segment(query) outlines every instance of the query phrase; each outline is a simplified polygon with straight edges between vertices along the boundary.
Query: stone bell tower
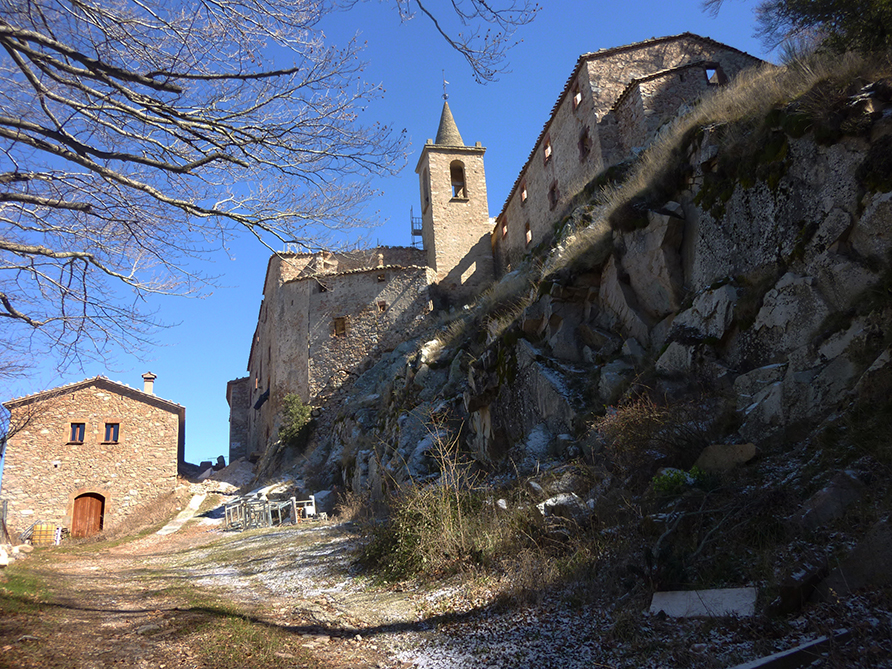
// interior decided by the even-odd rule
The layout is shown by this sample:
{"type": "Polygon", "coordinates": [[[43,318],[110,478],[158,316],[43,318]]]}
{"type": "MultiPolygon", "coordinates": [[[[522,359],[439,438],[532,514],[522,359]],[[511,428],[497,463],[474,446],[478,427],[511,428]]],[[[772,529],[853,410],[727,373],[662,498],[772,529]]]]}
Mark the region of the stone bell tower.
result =
{"type": "Polygon", "coordinates": [[[483,157],[485,150],[478,141],[473,147],[464,144],[448,104],[445,98],[436,140],[427,140],[415,169],[420,179],[423,242],[428,264],[435,271],[436,283],[431,292],[437,308],[469,302],[493,281],[493,266],[491,240],[492,222],[489,217],[483,157]]]}

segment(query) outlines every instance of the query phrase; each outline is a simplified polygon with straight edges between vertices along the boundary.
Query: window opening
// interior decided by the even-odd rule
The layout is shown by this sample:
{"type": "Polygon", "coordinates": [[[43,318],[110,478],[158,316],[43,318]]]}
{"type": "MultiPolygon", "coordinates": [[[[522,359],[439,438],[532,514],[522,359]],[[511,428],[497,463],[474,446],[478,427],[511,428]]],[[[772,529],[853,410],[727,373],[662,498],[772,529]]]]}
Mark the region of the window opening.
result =
{"type": "Polygon", "coordinates": [[[554,209],[557,205],[559,198],[559,194],[557,181],[554,181],[550,187],[548,195],[549,205],[551,209],[554,209]]]}
{"type": "Polygon", "coordinates": [[[119,438],[119,423],[105,423],[105,442],[114,443],[118,442],[119,438]]]}
{"type": "Polygon", "coordinates": [[[422,205],[422,212],[426,211],[431,202],[430,179],[429,169],[426,167],[423,172],[422,179],[422,192],[423,196],[422,205]]]}
{"type": "Polygon", "coordinates": [[[386,280],[386,274],[381,273],[383,274],[377,274],[377,282],[385,282],[386,280]]]}
{"type": "Polygon", "coordinates": [[[573,109],[576,110],[581,103],[582,99],[582,93],[578,81],[574,86],[572,91],[573,97],[573,109]]]}
{"type": "Polygon", "coordinates": [[[71,423],[70,440],[71,443],[83,443],[85,436],[85,423],[71,423]]]}
{"type": "Polygon", "coordinates": [[[543,150],[544,156],[544,162],[547,164],[551,160],[553,153],[552,146],[550,138],[546,137],[543,150]]]}
{"type": "Polygon", "coordinates": [[[466,199],[467,197],[465,178],[465,172],[463,164],[459,161],[453,161],[450,166],[450,173],[452,188],[452,197],[458,199],[466,199]]]}
{"type": "Polygon", "coordinates": [[[387,302],[385,301],[378,301],[377,304],[379,312],[386,312],[387,308],[387,302]]]}
{"type": "Polygon", "coordinates": [[[503,238],[507,236],[508,232],[508,227],[507,218],[503,218],[501,224],[501,235],[503,238]]]}
{"type": "Polygon", "coordinates": [[[335,317],[334,320],[334,335],[337,337],[341,337],[346,336],[347,322],[347,317],[335,317]]]}
{"type": "Polygon", "coordinates": [[[529,222],[525,222],[525,243],[528,247],[532,240],[532,235],[530,226],[529,222]]]}
{"type": "Polygon", "coordinates": [[[584,127],[579,138],[579,151],[580,161],[583,161],[587,159],[591,153],[592,142],[588,127],[584,127]]]}
{"type": "Polygon", "coordinates": [[[727,84],[727,79],[722,69],[717,64],[704,69],[708,84],[717,86],[727,84]]]}
{"type": "Polygon", "coordinates": [[[526,182],[525,184],[525,180],[521,185],[520,198],[521,196],[521,204],[524,205],[528,198],[528,192],[526,182]]]}

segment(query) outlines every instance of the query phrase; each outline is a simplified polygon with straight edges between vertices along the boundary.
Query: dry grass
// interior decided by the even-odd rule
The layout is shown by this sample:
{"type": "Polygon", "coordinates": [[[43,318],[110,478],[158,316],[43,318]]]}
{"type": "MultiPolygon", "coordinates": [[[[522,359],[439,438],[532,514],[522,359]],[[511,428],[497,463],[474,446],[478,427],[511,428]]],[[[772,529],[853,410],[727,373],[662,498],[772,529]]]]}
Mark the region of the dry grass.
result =
{"type": "Polygon", "coordinates": [[[473,303],[464,310],[449,313],[443,316],[437,337],[444,347],[461,347],[471,334],[481,329],[487,332],[490,339],[500,336],[520,315],[533,299],[535,285],[541,271],[535,264],[529,263],[503,277],[492,285],[473,303]]]}

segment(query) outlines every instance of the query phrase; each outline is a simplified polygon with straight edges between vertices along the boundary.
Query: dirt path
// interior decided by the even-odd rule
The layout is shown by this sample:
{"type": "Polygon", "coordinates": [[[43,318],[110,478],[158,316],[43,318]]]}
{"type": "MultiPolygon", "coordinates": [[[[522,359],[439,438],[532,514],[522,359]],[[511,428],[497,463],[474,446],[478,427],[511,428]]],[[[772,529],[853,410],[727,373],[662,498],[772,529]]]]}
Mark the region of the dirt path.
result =
{"type": "Polygon", "coordinates": [[[533,606],[491,607],[499,586],[484,579],[438,583],[436,590],[404,585],[405,589],[378,587],[351,570],[351,549],[359,537],[350,525],[314,524],[225,534],[216,526],[192,520],[170,535],[154,534],[116,546],[99,544],[39,550],[0,573],[0,668],[104,669],[110,667],[216,669],[480,669],[498,667],[525,669],[655,668],[673,666],[718,669],[790,648],[838,628],[854,630],[852,641],[835,649],[820,667],[892,667],[891,615],[883,592],[865,594],[835,605],[821,605],[790,621],[761,618],[713,620],[671,619],[638,613],[647,606],[643,600],[621,610],[602,604],[583,605],[562,597],[546,597],[533,606]],[[47,589],[32,597],[41,582],[47,589]]]}
{"type": "Polygon", "coordinates": [[[0,622],[0,667],[197,667],[405,667],[387,654],[375,640],[380,634],[418,624],[417,606],[411,595],[372,588],[349,575],[349,546],[356,538],[348,526],[305,524],[299,527],[231,534],[221,533],[218,528],[193,522],[167,537],[155,534],[113,548],[44,549],[7,571],[7,580],[18,572],[33,574],[50,588],[39,605],[23,600],[19,608],[7,605],[0,622]]]}

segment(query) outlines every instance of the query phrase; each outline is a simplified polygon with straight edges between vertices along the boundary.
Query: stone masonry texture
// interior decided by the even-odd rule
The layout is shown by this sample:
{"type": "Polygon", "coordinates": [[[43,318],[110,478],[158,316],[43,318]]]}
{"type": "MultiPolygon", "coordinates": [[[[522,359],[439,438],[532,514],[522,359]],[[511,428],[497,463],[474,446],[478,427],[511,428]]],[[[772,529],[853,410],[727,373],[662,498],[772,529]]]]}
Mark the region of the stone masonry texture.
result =
{"type": "Polygon", "coordinates": [[[628,158],[654,136],[660,127],[709,88],[705,72],[716,71],[716,83],[732,79],[744,69],[762,63],[757,58],[712,40],[688,33],[582,55],[498,217],[492,236],[493,254],[497,275],[504,273],[533,247],[549,239],[567,211],[574,196],[602,171],[628,158]]]}
{"type": "Polygon", "coordinates": [[[99,376],[72,385],[4,403],[11,413],[10,424],[15,431],[7,442],[2,483],[2,498],[8,502],[8,521],[10,533],[15,536],[37,520],[69,528],[75,498],[85,493],[97,493],[105,498],[104,528],[111,528],[132,513],[136,507],[174,490],[176,483],[178,460],[182,457],[185,409],[178,405],[99,376]],[[84,423],[83,443],[72,442],[71,423],[84,423]],[[117,441],[106,441],[106,424],[118,424],[117,441]]]}

